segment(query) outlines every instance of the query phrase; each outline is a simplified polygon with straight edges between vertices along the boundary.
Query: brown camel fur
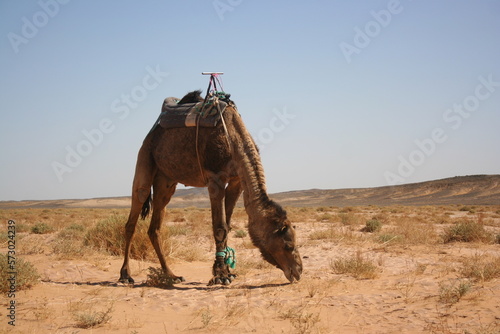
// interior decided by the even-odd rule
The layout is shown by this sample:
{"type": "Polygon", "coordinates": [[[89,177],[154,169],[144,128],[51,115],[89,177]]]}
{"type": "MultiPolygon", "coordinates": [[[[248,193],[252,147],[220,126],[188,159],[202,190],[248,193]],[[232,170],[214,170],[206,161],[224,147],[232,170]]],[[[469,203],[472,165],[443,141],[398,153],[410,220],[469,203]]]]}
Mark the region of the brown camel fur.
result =
{"type": "MultiPolygon", "coordinates": [[[[294,228],[288,219],[285,210],[269,198],[266,189],[264,173],[257,146],[245,126],[234,104],[231,100],[223,114],[227,130],[227,134],[221,122],[214,128],[183,128],[165,129],[158,126],[147,135],[139,152],[133,184],[131,211],[125,228],[126,242],[124,260],[120,273],[120,282],[133,283],[129,267],[129,257],[132,237],[140,214],[147,215],[151,198],[151,186],[153,191],[152,202],[152,217],[148,233],[165,274],[177,281],[184,281],[182,277],[174,275],[167,265],[161,249],[158,234],[165,212],[165,208],[175,191],[177,183],[197,187],[208,187],[211,206],[213,232],[217,253],[226,250],[231,216],[239,196],[243,192],[245,209],[249,218],[248,228],[253,244],[259,248],[264,259],[282,270],[289,281],[299,280],[302,272],[302,262],[297,248],[294,228]],[[198,146],[199,162],[196,152],[198,146]]],[[[213,268],[213,277],[208,284],[229,284],[235,276],[231,274],[223,256],[216,255],[213,268]]],[[[197,102],[202,99],[199,92],[191,92],[180,102],[197,102]]]]}

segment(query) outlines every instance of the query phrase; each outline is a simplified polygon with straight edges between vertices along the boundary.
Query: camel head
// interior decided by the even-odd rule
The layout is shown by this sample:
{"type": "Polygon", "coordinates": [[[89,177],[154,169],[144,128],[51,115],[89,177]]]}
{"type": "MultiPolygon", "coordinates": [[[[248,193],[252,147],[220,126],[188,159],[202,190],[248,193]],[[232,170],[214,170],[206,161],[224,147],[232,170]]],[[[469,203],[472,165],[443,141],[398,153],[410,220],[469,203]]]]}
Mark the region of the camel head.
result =
{"type": "Polygon", "coordinates": [[[302,271],[302,261],[297,247],[295,229],[291,224],[287,217],[286,211],[277,204],[271,201],[271,205],[261,217],[262,221],[249,224],[249,230],[253,243],[259,248],[264,259],[270,263],[283,271],[286,277],[291,283],[295,280],[299,281],[302,271]]]}

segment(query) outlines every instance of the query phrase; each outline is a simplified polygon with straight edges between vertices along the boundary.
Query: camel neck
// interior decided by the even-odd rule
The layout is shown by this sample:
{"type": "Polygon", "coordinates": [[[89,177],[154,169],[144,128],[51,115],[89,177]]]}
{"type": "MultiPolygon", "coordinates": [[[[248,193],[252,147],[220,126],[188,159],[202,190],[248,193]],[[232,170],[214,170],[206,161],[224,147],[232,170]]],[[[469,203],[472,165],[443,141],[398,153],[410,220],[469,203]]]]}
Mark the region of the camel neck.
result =
{"type": "Polygon", "coordinates": [[[242,184],[245,206],[249,214],[254,213],[262,212],[270,200],[267,193],[264,171],[262,165],[258,149],[253,139],[244,125],[239,115],[235,113],[232,124],[234,131],[232,141],[232,148],[235,161],[242,184]]]}

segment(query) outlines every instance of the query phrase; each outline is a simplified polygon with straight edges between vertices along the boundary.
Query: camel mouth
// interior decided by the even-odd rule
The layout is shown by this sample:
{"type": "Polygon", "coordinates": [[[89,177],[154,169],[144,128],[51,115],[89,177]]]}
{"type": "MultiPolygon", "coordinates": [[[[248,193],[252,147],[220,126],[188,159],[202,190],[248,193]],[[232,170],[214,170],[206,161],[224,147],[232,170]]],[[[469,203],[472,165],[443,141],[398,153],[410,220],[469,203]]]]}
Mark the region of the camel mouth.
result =
{"type": "Polygon", "coordinates": [[[302,267],[297,265],[292,267],[288,270],[284,271],[284,273],[286,277],[289,281],[290,283],[294,283],[294,281],[299,281],[301,277],[302,269],[302,267]]]}

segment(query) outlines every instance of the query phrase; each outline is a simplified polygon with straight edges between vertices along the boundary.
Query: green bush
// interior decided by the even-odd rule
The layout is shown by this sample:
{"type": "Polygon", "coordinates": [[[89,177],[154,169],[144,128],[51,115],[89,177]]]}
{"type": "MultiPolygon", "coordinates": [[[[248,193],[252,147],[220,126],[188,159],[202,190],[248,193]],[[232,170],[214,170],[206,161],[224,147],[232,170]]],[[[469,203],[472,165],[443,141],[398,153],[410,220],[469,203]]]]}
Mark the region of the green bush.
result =
{"type": "MultiPolygon", "coordinates": [[[[35,267],[29,262],[17,257],[13,263],[16,274],[15,285],[17,291],[31,288],[33,286],[38,283],[39,275],[35,267]]],[[[13,275],[9,273],[13,271],[9,264],[8,260],[10,260],[7,254],[0,253],[0,293],[6,293],[10,291],[10,281],[7,280],[13,275]]]]}
{"type": "Polygon", "coordinates": [[[483,225],[469,220],[465,220],[457,223],[445,230],[443,237],[444,243],[455,242],[490,242],[492,238],[491,234],[484,229],[483,225]]]}
{"type": "Polygon", "coordinates": [[[41,222],[38,222],[40,223],[36,223],[31,229],[31,232],[35,234],[45,234],[53,232],[54,230],[53,228],[45,223],[41,222]]]}
{"type": "Polygon", "coordinates": [[[372,233],[375,232],[380,231],[382,227],[382,223],[379,221],[375,219],[370,219],[372,220],[367,221],[365,227],[361,230],[364,232],[368,232],[372,233]]]}

